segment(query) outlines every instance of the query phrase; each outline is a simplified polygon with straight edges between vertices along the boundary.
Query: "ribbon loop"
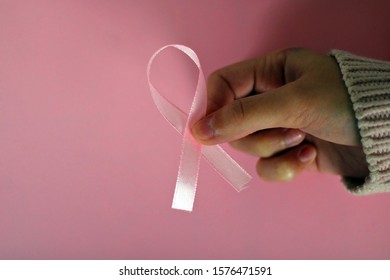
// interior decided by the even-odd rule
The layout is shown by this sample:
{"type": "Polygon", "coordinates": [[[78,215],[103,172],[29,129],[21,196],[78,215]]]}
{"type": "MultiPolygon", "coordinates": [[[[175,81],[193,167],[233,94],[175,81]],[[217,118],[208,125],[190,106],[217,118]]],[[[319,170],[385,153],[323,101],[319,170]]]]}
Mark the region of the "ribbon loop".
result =
{"type": "Polygon", "coordinates": [[[183,45],[168,45],[161,48],[154,53],[150,59],[147,68],[147,77],[152,97],[159,111],[178,132],[183,135],[182,148],[178,173],[173,201],[171,208],[188,211],[192,211],[196,191],[200,162],[200,158],[202,154],[220,175],[238,191],[243,190],[252,178],[247,172],[224,151],[219,145],[211,146],[203,146],[194,139],[191,133],[191,127],[200,119],[205,116],[207,107],[207,96],[206,83],[199,59],[193,50],[183,45]],[[151,82],[150,77],[151,67],[156,56],[166,49],[171,47],[178,49],[187,55],[196,65],[199,71],[197,84],[194,97],[188,115],[165,98],[158,92],[151,82]]]}

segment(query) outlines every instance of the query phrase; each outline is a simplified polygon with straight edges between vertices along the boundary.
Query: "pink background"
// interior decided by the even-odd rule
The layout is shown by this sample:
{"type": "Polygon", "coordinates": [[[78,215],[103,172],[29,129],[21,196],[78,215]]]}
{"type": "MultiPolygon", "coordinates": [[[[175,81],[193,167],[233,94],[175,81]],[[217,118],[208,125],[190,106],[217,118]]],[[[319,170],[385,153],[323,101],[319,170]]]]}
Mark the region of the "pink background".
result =
{"type": "MultiPolygon", "coordinates": [[[[370,57],[390,60],[390,1],[385,1],[320,1],[299,0],[235,1],[166,1],[84,0],[44,1],[0,0],[0,259],[300,259],[386,259],[390,257],[390,198],[388,194],[358,197],[348,194],[336,176],[305,173],[291,184],[270,184],[255,178],[247,190],[238,194],[203,160],[201,166],[199,186],[193,214],[170,209],[179,159],[181,138],[160,115],[151,99],[146,80],[146,64],[152,53],[165,44],[178,43],[188,45],[198,53],[206,74],[224,65],[290,46],[302,46],[326,53],[330,48],[339,48],[370,57]]],[[[155,70],[156,83],[172,98],[185,102],[184,95],[191,99],[194,69],[182,55],[174,53],[173,71],[161,71],[166,65],[157,63],[155,70]]],[[[255,176],[255,158],[228,149],[234,157],[255,176]]]]}

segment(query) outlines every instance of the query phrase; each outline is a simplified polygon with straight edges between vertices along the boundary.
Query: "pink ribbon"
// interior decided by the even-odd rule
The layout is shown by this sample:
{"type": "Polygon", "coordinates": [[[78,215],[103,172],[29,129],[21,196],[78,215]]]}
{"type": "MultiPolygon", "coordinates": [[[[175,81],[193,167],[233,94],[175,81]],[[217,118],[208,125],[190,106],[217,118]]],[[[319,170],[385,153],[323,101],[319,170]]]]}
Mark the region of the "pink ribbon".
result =
{"type": "Polygon", "coordinates": [[[152,97],[156,105],[160,112],[166,119],[179,133],[183,135],[182,149],[176,185],[173,199],[172,208],[187,211],[192,211],[196,190],[199,170],[200,158],[202,154],[220,175],[238,191],[243,190],[252,178],[247,172],[224,151],[219,145],[211,146],[202,145],[195,140],[191,133],[191,127],[206,114],[207,102],[207,93],[205,80],[198,57],[192,49],[182,45],[168,45],[161,48],[153,54],[149,61],[147,69],[147,77],[152,97]],[[151,66],[156,56],[166,49],[171,47],[178,49],[184,53],[195,63],[199,70],[197,86],[190,110],[188,115],[161,95],[152,84],[150,80],[150,72],[151,66]]]}

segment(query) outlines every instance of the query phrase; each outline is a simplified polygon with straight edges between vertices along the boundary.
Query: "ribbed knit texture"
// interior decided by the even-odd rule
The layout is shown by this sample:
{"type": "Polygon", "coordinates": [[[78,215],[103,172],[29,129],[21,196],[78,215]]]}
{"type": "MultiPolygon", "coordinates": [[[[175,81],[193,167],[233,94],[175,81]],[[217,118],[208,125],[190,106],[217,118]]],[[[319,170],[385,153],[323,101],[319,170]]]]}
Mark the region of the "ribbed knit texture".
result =
{"type": "Polygon", "coordinates": [[[382,192],[390,192],[390,62],[386,62],[362,57],[338,50],[333,50],[329,53],[335,58],[338,63],[351,99],[357,122],[365,155],[370,173],[368,177],[364,178],[353,178],[345,177],[343,180],[349,190],[356,194],[368,194],[382,192]]]}

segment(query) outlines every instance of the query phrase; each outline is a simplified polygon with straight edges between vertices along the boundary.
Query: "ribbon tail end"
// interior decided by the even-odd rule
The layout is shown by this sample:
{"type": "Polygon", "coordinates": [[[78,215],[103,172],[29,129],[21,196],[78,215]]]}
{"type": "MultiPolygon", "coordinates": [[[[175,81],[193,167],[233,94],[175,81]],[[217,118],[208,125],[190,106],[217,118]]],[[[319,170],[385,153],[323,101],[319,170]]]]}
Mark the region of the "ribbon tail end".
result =
{"type": "Polygon", "coordinates": [[[249,184],[252,179],[253,179],[251,175],[247,174],[246,179],[245,177],[245,181],[241,182],[241,184],[233,184],[230,182],[229,182],[237,192],[240,192],[244,190],[250,186],[249,184]]]}
{"type": "Polygon", "coordinates": [[[193,209],[193,205],[181,205],[177,203],[173,202],[172,205],[172,209],[183,211],[190,213],[191,213],[193,209]]]}

